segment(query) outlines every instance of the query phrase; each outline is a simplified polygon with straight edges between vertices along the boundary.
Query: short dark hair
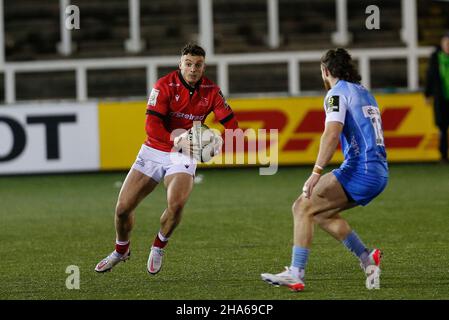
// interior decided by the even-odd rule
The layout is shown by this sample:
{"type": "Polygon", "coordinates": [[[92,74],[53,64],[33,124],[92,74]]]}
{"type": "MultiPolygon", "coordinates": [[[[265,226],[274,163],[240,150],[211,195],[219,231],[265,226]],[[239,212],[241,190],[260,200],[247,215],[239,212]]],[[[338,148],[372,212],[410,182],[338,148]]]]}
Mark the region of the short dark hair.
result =
{"type": "Polygon", "coordinates": [[[182,48],[181,53],[182,57],[183,55],[187,55],[189,54],[193,56],[200,56],[205,57],[206,55],[205,50],[201,47],[198,45],[194,43],[188,43],[182,48]]]}
{"type": "Polygon", "coordinates": [[[344,48],[340,48],[330,50],[321,58],[321,62],[329,71],[332,76],[349,82],[356,83],[360,83],[361,77],[353,63],[352,57],[344,48]]]}

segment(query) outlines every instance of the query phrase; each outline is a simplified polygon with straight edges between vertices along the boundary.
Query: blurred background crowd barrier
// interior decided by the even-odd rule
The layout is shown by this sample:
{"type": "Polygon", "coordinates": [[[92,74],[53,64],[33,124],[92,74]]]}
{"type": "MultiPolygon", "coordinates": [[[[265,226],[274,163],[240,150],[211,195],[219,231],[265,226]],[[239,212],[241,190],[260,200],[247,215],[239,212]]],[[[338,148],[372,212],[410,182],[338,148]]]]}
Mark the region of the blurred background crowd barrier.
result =
{"type": "MultiPolygon", "coordinates": [[[[217,83],[229,100],[243,128],[279,129],[279,164],[306,164],[314,161],[323,124],[322,101],[324,93],[318,61],[327,49],[341,46],[349,49],[363,78],[362,83],[374,92],[381,107],[387,148],[390,161],[437,161],[437,132],[433,125],[431,107],[426,105],[422,94],[428,58],[445,30],[449,28],[449,2],[425,0],[319,0],[112,0],[108,1],[92,0],[0,0],[0,103],[0,173],[61,172],[71,171],[120,170],[129,168],[144,138],[144,116],[147,96],[156,80],[177,67],[181,47],[192,40],[206,48],[207,76],[217,83]],[[378,17],[378,28],[369,28],[369,22],[378,17]],[[75,24],[77,17],[79,24],[74,28],[68,28],[67,22],[75,24]]],[[[216,127],[212,116],[206,123],[216,127]]]]}

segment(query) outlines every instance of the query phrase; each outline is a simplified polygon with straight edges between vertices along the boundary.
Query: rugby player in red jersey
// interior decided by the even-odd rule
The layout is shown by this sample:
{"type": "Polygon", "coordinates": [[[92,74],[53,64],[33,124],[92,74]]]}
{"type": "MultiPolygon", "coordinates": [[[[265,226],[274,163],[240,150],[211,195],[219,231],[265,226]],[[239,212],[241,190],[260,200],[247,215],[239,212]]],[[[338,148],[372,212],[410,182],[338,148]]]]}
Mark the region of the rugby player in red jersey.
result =
{"type": "Polygon", "coordinates": [[[190,130],[194,120],[203,122],[212,111],[216,118],[227,129],[238,129],[238,124],[231,109],[218,86],[204,76],[205,68],[205,50],[199,46],[194,44],[187,44],[182,50],[181,60],[179,64],[179,69],[159,79],[152,90],[148,101],[146,113],[146,128],[147,138],[140,151],[124,182],[118,197],[115,213],[116,245],[114,251],[96,265],[95,271],[100,272],[110,271],[117,263],[130,259],[130,234],[134,224],[134,212],[139,203],[162,181],[167,189],[167,206],[160,219],[160,229],[153,242],[147,264],[147,271],[151,274],[156,274],[160,271],[165,247],[176,226],[180,223],[183,209],[193,188],[193,180],[196,168],[196,161],[184,153],[176,152],[175,148],[184,148],[190,144],[184,134],[173,138],[172,132],[178,129],[190,130]]]}

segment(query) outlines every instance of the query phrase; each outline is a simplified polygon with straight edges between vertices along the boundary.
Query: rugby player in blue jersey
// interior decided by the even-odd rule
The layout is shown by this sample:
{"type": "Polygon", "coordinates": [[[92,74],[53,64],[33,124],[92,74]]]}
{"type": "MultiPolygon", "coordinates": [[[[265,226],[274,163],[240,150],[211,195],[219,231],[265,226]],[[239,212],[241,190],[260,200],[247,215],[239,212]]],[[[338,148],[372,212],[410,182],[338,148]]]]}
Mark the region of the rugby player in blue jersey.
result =
{"type": "Polygon", "coordinates": [[[365,206],[383,191],[388,182],[388,168],[380,112],[375,99],[366,88],[360,84],[361,78],[353,64],[350,54],[344,49],[329,50],[321,59],[321,71],[324,84],[328,92],[324,101],[324,106],[326,115],[325,128],[321,138],[319,152],[312,173],[303,186],[302,193],[292,206],[294,222],[294,242],[291,265],[285,271],[278,274],[265,273],[261,275],[262,279],[270,284],[287,286],[294,291],[304,291],[305,270],[311,246],[315,223],[339,241],[359,259],[360,264],[366,275],[366,288],[371,289],[380,287],[380,263],[382,254],[379,249],[369,249],[340,214],[343,211],[359,205],[365,206]],[[336,151],[339,140],[344,154],[344,161],[339,168],[322,175],[324,169],[336,151]]]}

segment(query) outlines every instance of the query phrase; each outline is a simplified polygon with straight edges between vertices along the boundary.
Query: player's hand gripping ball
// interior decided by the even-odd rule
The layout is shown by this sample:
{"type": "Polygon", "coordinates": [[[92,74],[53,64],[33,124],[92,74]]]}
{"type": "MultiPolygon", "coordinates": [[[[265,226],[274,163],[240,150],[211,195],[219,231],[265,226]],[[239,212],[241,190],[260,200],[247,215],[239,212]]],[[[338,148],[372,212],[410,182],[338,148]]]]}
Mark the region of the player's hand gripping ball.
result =
{"type": "Polygon", "coordinates": [[[191,156],[199,162],[208,162],[215,156],[220,153],[223,144],[223,140],[220,134],[217,130],[211,129],[205,125],[195,121],[191,129],[182,134],[174,139],[174,144],[178,149],[182,149],[182,152],[191,156]]]}

